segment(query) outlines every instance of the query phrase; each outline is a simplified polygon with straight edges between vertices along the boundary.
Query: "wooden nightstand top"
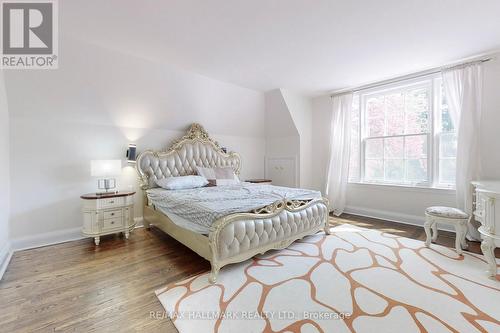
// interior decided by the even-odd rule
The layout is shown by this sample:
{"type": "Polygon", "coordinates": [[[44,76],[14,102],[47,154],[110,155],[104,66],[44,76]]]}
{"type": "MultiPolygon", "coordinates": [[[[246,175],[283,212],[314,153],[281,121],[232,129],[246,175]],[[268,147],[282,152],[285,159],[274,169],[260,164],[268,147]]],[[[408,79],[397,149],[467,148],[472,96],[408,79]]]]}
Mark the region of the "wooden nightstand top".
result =
{"type": "Polygon", "coordinates": [[[246,182],[253,183],[270,183],[273,181],[270,179],[249,179],[247,180],[246,181],[246,182]]]}
{"type": "Polygon", "coordinates": [[[107,193],[101,194],[93,193],[85,194],[81,196],[81,199],[90,200],[94,200],[112,198],[130,196],[135,194],[137,192],[131,191],[121,191],[123,192],[111,193],[107,193]]]}

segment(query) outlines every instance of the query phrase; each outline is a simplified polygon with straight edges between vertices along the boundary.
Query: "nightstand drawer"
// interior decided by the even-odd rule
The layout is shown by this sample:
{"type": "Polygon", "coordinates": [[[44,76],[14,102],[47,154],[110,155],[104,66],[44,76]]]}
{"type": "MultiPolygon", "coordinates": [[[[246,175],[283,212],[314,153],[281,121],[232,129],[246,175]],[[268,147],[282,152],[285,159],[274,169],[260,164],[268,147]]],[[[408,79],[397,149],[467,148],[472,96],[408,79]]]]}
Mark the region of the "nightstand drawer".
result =
{"type": "Polygon", "coordinates": [[[123,206],[124,204],[124,198],[122,197],[116,197],[114,198],[110,198],[100,199],[98,200],[98,204],[99,208],[107,208],[123,206]]]}
{"type": "Polygon", "coordinates": [[[122,210],[120,209],[121,210],[116,210],[104,211],[103,214],[103,219],[108,219],[121,218],[122,216],[122,210]]]}
{"type": "Polygon", "coordinates": [[[103,231],[116,228],[123,227],[123,222],[121,217],[116,218],[108,219],[103,220],[103,231]]]}

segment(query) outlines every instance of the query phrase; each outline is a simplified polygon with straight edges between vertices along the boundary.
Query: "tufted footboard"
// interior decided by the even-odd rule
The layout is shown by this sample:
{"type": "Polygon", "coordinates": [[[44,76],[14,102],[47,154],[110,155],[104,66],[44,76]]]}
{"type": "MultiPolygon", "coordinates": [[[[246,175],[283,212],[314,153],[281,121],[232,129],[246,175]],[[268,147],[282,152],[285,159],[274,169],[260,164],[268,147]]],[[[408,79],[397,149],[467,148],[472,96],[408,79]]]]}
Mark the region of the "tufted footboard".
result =
{"type": "Polygon", "coordinates": [[[329,234],[328,207],[328,201],[323,198],[310,201],[292,200],[280,201],[251,213],[242,213],[232,214],[220,219],[214,223],[209,235],[209,243],[211,254],[211,262],[212,270],[209,278],[211,283],[215,283],[219,269],[230,263],[240,262],[272,249],[281,249],[286,247],[296,240],[315,233],[322,229],[329,234]]]}

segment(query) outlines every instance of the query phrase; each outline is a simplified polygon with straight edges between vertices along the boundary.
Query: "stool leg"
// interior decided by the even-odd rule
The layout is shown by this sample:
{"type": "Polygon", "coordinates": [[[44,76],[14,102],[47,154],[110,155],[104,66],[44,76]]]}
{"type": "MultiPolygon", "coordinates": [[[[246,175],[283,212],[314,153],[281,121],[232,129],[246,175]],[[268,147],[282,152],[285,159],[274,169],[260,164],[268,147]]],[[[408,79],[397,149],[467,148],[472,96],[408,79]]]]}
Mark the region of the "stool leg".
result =
{"type": "Polygon", "coordinates": [[[438,235],[437,223],[435,221],[432,225],[432,240],[434,243],[437,239],[438,235]]]}
{"type": "Polygon", "coordinates": [[[461,247],[463,235],[463,229],[461,224],[457,224],[455,225],[456,235],[455,246],[457,254],[462,255],[462,249],[461,247]]]}
{"type": "Polygon", "coordinates": [[[466,240],[467,228],[468,220],[466,220],[462,223],[461,228],[462,226],[462,234],[461,245],[462,249],[466,249],[468,248],[468,244],[466,240]]]}
{"type": "Polygon", "coordinates": [[[428,216],[426,216],[426,220],[424,224],[424,228],[426,235],[425,247],[430,247],[431,240],[432,236],[431,233],[432,219],[428,216]]]}

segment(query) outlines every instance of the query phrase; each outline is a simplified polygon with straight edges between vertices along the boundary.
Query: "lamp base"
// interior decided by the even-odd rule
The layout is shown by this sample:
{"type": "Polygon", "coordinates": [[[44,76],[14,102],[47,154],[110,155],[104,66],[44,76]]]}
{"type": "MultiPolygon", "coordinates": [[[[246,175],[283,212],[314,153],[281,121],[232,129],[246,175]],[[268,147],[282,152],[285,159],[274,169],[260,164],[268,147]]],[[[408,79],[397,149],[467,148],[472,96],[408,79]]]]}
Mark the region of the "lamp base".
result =
{"type": "Polygon", "coordinates": [[[95,192],[96,196],[104,196],[113,195],[119,193],[119,191],[117,190],[113,190],[113,191],[97,192],[95,192]]]}
{"type": "Polygon", "coordinates": [[[101,192],[96,192],[97,195],[116,194],[119,191],[114,190],[116,187],[116,180],[113,178],[108,178],[104,179],[99,179],[98,182],[98,189],[101,190],[106,190],[101,192]]]}

